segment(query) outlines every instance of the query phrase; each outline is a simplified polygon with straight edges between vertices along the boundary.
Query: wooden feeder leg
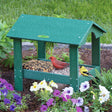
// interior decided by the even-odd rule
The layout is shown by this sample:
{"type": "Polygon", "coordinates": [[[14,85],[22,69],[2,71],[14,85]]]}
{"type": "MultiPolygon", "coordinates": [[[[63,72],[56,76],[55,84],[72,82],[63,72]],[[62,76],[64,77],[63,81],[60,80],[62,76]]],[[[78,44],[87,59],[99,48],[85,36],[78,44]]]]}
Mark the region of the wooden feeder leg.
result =
{"type": "Polygon", "coordinates": [[[41,58],[45,59],[46,58],[45,51],[46,53],[45,46],[45,42],[39,41],[38,42],[38,58],[41,58]]]}
{"type": "MultiPolygon", "coordinates": [[[[94,33],[92,33],[92,65],[99,66],[100,68],[100,38],[97,38],[96,40],[94,33]]],[[[100,71],[100,70],[99,69],[99,71],[100,71]]]]}
{"type": "Polygon", "coordinates": [[[14,39],[14,76],[15,86],[15,90],[22,91],[23,91],[23,78],[22,65],[22,48],[21,39],[14,39]]]}
{"type": "Polygon", "coordinates": [[[74,89],[74,91],[78,90],[79,88],[79,80],[78,76],[79,78],[78,71],[78,47],[74,45],[70,45],[70,87],[71,85],[74,89]]]}

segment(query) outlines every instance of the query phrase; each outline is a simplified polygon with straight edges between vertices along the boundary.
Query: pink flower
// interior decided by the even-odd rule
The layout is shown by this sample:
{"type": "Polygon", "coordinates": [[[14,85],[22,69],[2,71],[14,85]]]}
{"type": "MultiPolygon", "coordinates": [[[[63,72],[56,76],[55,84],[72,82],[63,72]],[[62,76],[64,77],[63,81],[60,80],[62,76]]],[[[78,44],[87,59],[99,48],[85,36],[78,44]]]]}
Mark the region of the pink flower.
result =
{"type": "Polygon", "coordinates": [[[47,111],[47,107],[48,108],[46,105],[42,105],[40,109],[41,112],[43,112],[47,111]]]}
{"type": "Polygon", "coordinates": [[[4,79],[0,78],[0,82],[4,84],[9,83],[4,79]]]}
{"type": "Polygon", "coordinates": [[[58,90],[54,90],[53,95],[57,97],[58,96],[60,95],[60,91],[58,90]]]}
{"type": "Polygon", "coordinates": [[[72,99],[71,100],[74,106],[77,102],[77,99],[74,98],[72,99]]]}
{"type": "Polygon", "coordinates": [[[66,94],[66,92],[63,92],[60,97],[64,100],[63,101],[67,102],[67,100],[71,98],[71,96],[66,94]]]}
{"type": "Polygon", "coordinates": [[[12,85],[8,83],[6,84],[5,85],[8,90],[13,91],[14,89],[12,85]]]}
{"type": "Polygon", "coordinates": [[[83,109],[77,106],[76,108],[77,112],[84,112],[81,110],[83,109]]]}

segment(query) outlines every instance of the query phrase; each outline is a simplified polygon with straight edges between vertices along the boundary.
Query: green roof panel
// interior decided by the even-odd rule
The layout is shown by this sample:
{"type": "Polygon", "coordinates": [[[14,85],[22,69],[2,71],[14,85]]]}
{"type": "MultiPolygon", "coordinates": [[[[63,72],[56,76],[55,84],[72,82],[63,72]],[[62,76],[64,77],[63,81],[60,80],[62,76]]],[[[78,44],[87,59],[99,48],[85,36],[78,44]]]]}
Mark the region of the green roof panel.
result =
{"type": "Polygon", "coordinates": [[[11,29],[7,35],[8,37],[15,38],[27,39],[36,40],[52,42],[56,42],[60,43],[71,44],[79,45],[84,44],[87,38],[88,33],[92,32],[92,28],[96,33],[96,29],[95,31],[96,28],[100,34],[101,32],[101,34],[105,32],[102,28],[92,21],[81,20],[69,19],[62,18],[48,17],[42,16],[28,15],[24,15],[24,14],[20,16],[17,21],[11,29]]]}

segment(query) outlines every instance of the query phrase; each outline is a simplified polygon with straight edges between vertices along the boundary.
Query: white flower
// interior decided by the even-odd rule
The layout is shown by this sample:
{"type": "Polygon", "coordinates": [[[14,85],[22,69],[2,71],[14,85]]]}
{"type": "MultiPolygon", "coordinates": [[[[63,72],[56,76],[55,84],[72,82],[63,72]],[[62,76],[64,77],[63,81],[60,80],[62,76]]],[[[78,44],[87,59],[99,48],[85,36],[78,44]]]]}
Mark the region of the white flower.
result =
{"type": "Polygon", "coordinates": [[[99,85],[99,88],[101,92],[100,91],[100,95],[103,95],[105,92],[105,94],[109,94],[110,92],[103,86],[99,85]]]}
{"type": "Polygon", "coordinates": [[[104,96],[102,94],[102,98],[103,96],[106,102],[109,98],[110,96],[110,94],[107,94],[104,96]]]}
{"type": "Polygon", "coordinates": [[[105,102],[104,97],[99,97],[99,100],[101,104],[105,102]]]}
{"type": "Polygon", "coordinates": [[[95,95],[93,95],[93,99],[95,100],[95,95]]]}
{"type": "Polygon", "coordinates": [[[73,88],[71,87],[65,87],[65,89],[63,89],[66,94],[67,95],[71,95],[69,96],[73,95],[73,88]]]}
{"type": "Polygon", "coordinates": [[[83,104],[83,98],[79,97],[78,98],[76,104],[76,106],[82,106],[83,104]]]}
{"type": "Polygon", "coordinates": [[[110,95],[109,93],[104,94],[106,93],[104,93],[100,96],[103,97],[104,100],[107,101],[109,99],[110,95]]]}
{"type": "Polygon", "coordinates": [[[86,82],[81,83],[80,88],[79,88],[81,92],[83,92],[87,90],[88,88],[89,90],[90,85],[88,81],[84,81],[86,82]]]}
{"type": "Polygon", "coordinates": [[[46,88],[47,86],[47,82],[44,80],[40,82],[39,85],[40,88],[46,88]]]}
{"type": "Polygon", "coordinates": [[[35,91],[39,90],[39,86],[35,84],[36,85],[34,85],[30,87],[30,91],[35,91]]]}
{"type": "Polygon", "coordinates": [[[99,85],[100,92],[99,95],[104,99],[102,100],[107,101],[108,100],[110,96],[110,92],[103,86],[99,85]]]}
{"type": "Polygon", "coordinates": [[[37,85],[39,83],[35,82],[34,81],[33,85],[37,85]]]}
{"type": "Polygon", "coordinates": [[[49,90],[51,94],[53,92],[53,90],[50,86],[46,86],[45,90],[46,89],[48,92],[49,90]]]}
{"type": "Polygon", "coordinates": [[[53,87],[58,88],[58,86],[52,79],[49,83],[49,85],[53,87]]]}
{"type": "Polygon", "coordinates": [[[84,107],[84,112],[89,112],[89,107],[85,106],[84,107]]]}

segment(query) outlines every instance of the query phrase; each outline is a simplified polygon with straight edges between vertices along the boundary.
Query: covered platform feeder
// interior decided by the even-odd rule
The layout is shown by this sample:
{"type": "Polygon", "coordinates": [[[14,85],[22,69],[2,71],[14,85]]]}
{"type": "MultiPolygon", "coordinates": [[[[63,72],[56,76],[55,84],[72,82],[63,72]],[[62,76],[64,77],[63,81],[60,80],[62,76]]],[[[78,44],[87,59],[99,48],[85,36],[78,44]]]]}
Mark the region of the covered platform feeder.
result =
{"type": "Polygon", "coordinates": [[[15,90],[22,91],[23,89],[23,78],[39,80],[41,80],[46,79],[44,80],[49,81],[53,80],[55,82],[59,83],[68,84],[73,87],[75,91],[79,89],[79,85],[81,82],[91,80],[91,77],[79,76],[79,70],[78,70],[80,65],[78,63],[78,47],[82,45],[86,42],[88,34],[91,33],[92,39],[92,65],[85,65],[85,66],[93,68],[93,69],[89,71],[95,78],[95,70],[96,68],[99,72],[100,70],[100,38],[106,31],[98,25],[92,21],[81,20],[69,19],[50,17],[39,16],[31,15],[21,15],[17,21],[8,33],[7,36],[8,37],[12,38],[14,41],[14,76],[15,86],[15,90]],[[69,44],[70,64],[70,76],[63,75],[37,71],[30,70],[24,69],[22,67],[22,39],[33,40],[38,41],[38,59],[41,60],[39,59],[45,60],[45,43],[47,42],[58,43],[69,44]]]}

